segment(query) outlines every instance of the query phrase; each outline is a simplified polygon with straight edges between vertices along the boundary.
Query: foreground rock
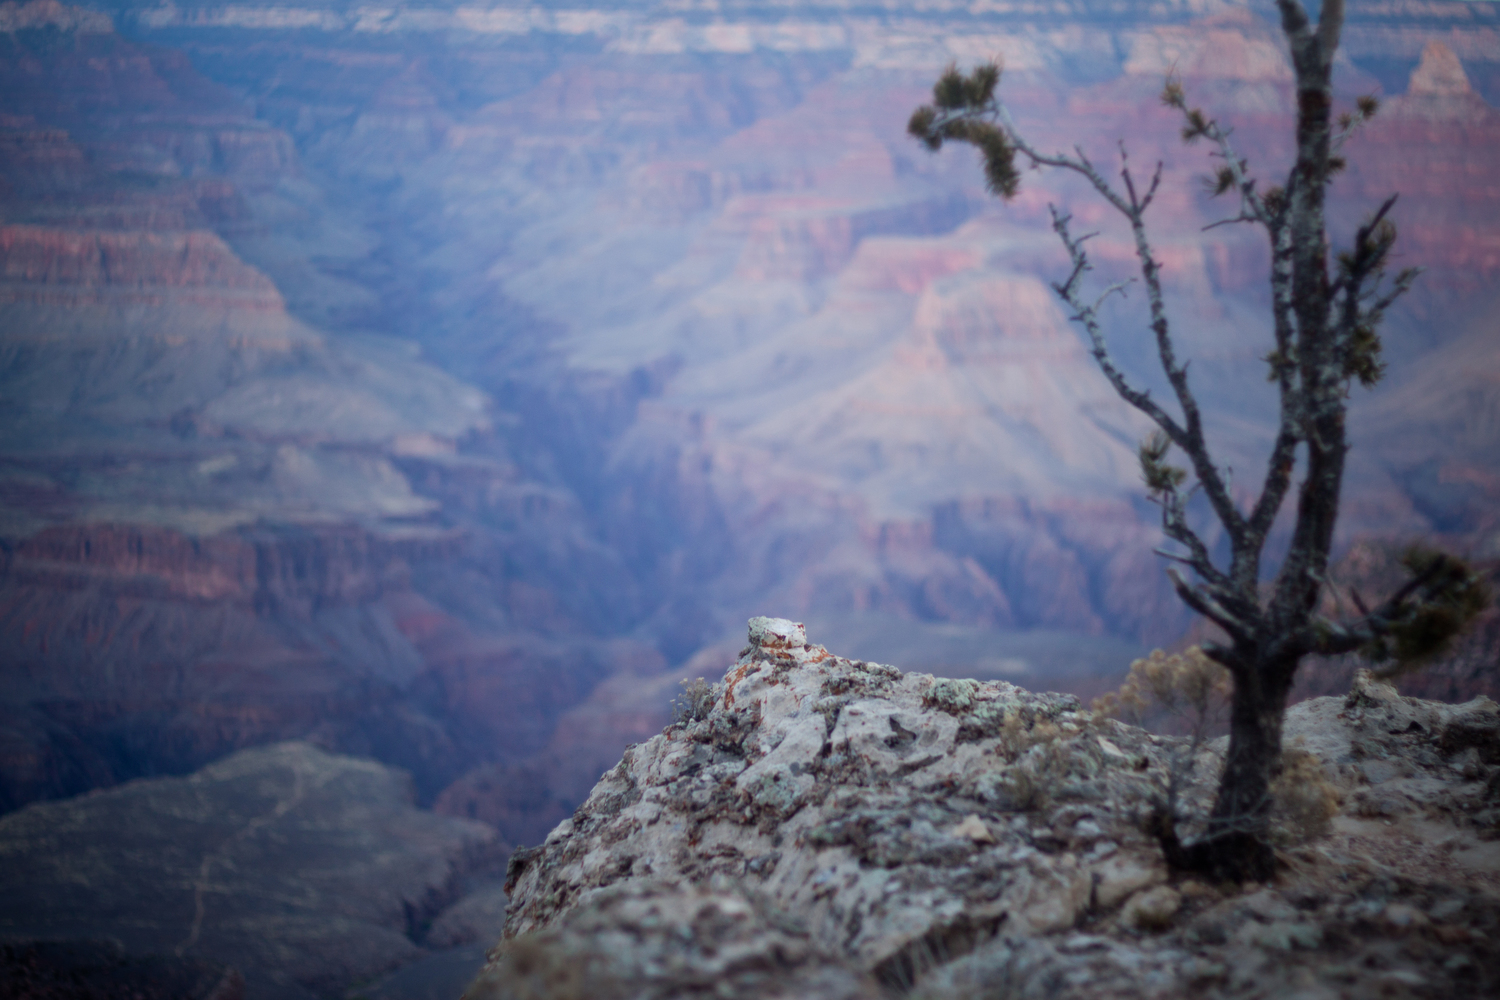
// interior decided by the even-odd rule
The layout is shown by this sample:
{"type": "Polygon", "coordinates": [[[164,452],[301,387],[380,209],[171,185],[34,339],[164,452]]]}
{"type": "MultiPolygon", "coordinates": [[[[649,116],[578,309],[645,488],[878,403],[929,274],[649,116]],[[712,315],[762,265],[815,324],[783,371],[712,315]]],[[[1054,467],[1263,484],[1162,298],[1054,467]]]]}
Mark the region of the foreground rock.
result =
{"type": "MultiPolygon", "coordinates": [[[[349,986],[425,956],[413,939],[425,923],[457,896],[465,876],[491,862],[498,845],[493,831],[481,824],[422,812],[412,806],[409,778],[373,762],[331,755],[300,742],[240,752],[187,778],[149,779],[66,801],[36,804],[0,819],[0,937],[11,942],[112,939],[138,960],[138,979],[153,968],[145,956],[169,956],[165,969],[184,983],[149,995],[210,997],[218,987],[178,969],[183,960],[231,966],[244,976],[244,996],[258,998],[341,995],[349,986]]],[[[31,961],[20,944],[13,946],[16,962],[31,961]]],[[[39,967],[51,967],[44,948],[39,967]]]]}
{"type": "Polygon", "coordinates": [[[639,877],[595,893],[588,905],[570,911],[555,924],[504,949],[484,970],[466,995],[500,1000],[635,997],[665,1000],[686,996],[728,996],[777,1000],[855,1000],[875,994],[875,983],[817,948],[803,924],[724,883],[697,886],[639,877]]]}
{"type": "MultiPolygon", "coordinates": [[[[567,968],[582,936],[620,938],[609,968],[586,993],[593,996],[693,995],[693,982],[722,982],[721,996],[770,995],[740,986],[721,941],[757,941],[743,953],[748,969],[764,965],[776,933],[798,936],[783,967],[808,976],[809,947],[832,976],[870,976],[882,986],[934,997],[990,996],[1141,997],[1185,994],[1255,996],[1478,995],[1500,984],[1500,963],[1484,942],[1500,929],[1500,812],[1500,718],[1487,698],[1456,707],[1418,701],[1362,680],[1348,699],[1316,698],[1289,713],[1287,771],[1275,810],[1283,870],[1273,886],[1220,887],[1171,876],[1143,827],[1173,771],[1190,781],[1179,810],[1188,829],[1204,814],[1211,787],[1191,778],[1215,774],[1216,747],[1202,748],[1190,774],[1184,744],[1086,713],[1072,697],[1031,693],[1002,682],[945,681],[831,655],[789,620],[753,619],[750,644],[719,685],[703,692],[686,719],[627,752],[579,810],[538,846],[511,859],[506,940],[470,998],[531,996],[551,969],[567,968]]],[[[842,977],[840,989],[879,992],[870,983],[842,977]]]]}

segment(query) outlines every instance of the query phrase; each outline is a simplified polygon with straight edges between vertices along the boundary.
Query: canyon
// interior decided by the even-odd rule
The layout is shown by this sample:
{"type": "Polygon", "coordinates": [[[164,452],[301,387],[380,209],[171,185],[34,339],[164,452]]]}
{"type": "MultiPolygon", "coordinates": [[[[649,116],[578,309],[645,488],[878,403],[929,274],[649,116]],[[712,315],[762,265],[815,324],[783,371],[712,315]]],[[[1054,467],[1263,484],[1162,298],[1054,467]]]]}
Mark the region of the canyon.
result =
{"type": "MultiPolygon", "coordinates": [[[[1131,244],[1084,192],[1051,175],[1027,172],[1016,200],[997,203],[963,151],[928,155],[903,129],[945,64],[1002,57],[1002,93],[1037,144],[1165,165],[1167,184],[1153,222],[1176,324],[1220,451],[1247,497],[1270,440],[1264,249],[1248,229],[1205,228],[1228,210],[1199,189],[1211,163],[1156,102],[1167,69],[1224,121],[1267,182],[1288,162],[1289,75],[1270,4],[1183,0],[1128,13],[1092,0],[1032,4],[646,3],[595,5],[92,3],[6,0],[0,22],[0,811],[134,781],[192,774],[240,750],[292,740],[408,771],[419,807],[489,824],[506,845],[534,844],[575,808],[625,747],[660,731],[681,678],[721,675],[751,614],[791,614],[841,652],[941,673],[1092,694],[1149,646],[1174,643],[1191,624],[1162,575],[1154,510],[1141,496],[1134,450],[1145,428],[1112,394],[1049,287],[1066,265],[1046,215],[1052,201],[1094,229],[1100,287],[1128,273],[1131,244]]],[[[1373,394],[1355,388],[1340,573],[1384,578],[1363,554],[1414,536],[1438,539],[1494,569],[1500,554],[1499,228],[1500,19],[1490,4],[1388,0],[1350,15],[1337,98],[1378,92],[1383,110],[1350,144],[1350,169],[1330,189],[1336,241],[1394,191],[1402,261],[1428,269],[1384,329],[1390,376],[1373,394]]],[[[1495,690],[1494,618],[1469,643],[1413,692],[1456,700],[1495,690]]],[[[1159,389],[1135,294],[1113,306],[1114,350],[1132,372],[1159,389]]],[[[1309,677],[1308,693],[1331,694],[1353,668],[1332,664],[1309,677]]]]}

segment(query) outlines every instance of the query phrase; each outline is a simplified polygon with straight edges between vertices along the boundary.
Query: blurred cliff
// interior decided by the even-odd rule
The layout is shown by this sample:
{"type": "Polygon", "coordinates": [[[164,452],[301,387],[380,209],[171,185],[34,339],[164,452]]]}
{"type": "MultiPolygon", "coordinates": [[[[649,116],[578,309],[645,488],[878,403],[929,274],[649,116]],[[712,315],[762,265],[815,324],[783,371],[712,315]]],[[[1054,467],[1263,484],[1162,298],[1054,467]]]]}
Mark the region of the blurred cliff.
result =
{"type": "MultiPolygon", "coordinates": [[[[903,136],[905,119],[944,63],[1001,55],[1008,99],[1045,146],[1087,141],[1091,155],[1165,161],[1169,186],[1156,221],[1169,291],[1212,425],[1248,491],[1269,441],[1263,249],[1248,230],[1201,230],[1224,210],[1199,190],[1203,151],[1182,146],[1156,95],[1170,65],[1268,176],[1286,164],[1290,74],[1264,5],[1186,0],[1127,15],[1093,0],[1019,6],[626,2],[586,5],[100,3],[4,2],[0,22],[0,810],[159,775],[186,775],[244,748],[293,739],[410,771],[418,804],[491,824],[510,843],[535,842],[577,803],[625,746],[659,730],[678,677],[721,673],[750,614],[795,615],[851,656],[1075,691],[1188,627],[1151,551],[1159,536],[1137,482],[1133,448],[1143,429],[1112,395],[1048,287],[1065,264],[1045,219],[1049,200],[1098,225],[1101,271],[1129,265],[1130,245],[1077,189],[1031,174],[1014,204],[994,205],[965,155],[931,157],[903,136]]],[[[1344,541],[1434,536],[1489,560],[1500,554],[1500,179],[1500,16],[1490,5],[1392,0],[1351,14],[1340,97],[1379,91],[1385,103],[1332,192],[1343,232],[1394,190],[1403,261],[1429,269],[1387,328],[1392,380],[1356,403],[1344,541]]],[[[1132,299],[1118,305],[1117,353],[1149,381],[1150,349],[1132,299]]],[[[1490,646],[1456,674],[1473,679],[1494,665],[1490,646]]]]}

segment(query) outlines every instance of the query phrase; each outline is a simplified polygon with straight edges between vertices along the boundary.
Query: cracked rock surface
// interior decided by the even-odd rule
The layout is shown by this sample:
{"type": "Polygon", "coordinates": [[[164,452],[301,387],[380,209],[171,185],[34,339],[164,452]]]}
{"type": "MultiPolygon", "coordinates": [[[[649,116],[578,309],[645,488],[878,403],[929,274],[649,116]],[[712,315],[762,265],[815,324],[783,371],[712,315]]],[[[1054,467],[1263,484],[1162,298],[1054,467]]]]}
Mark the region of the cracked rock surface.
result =
{"type": "MultiPolygon", "coordinates": [[[[1143,823],[1173,770],[1187,765],[1185,743],[1090,714],[1071,696],[1032,693],[1006,683],[944,680],[832,655],[790,620],[751,620],[750,643],[719,684],[692,701],[684,719],[626,753],[571,818],[510,860],[506,932],[469,1000],[571,995],[564,988],[539,989],[549,969],[585,969],[590,940],[610,940],[608,962],[591,972],[587,996],[876,996],[893,991],[928,997],[1061,997],[1479,995],[1500,985],[1500,964],[1484,942],[1500,931],[1500,858],[1491,815],[1500,791],[1494,703],[1482,698],[1460,707],[1417,701],[1362,678],[1347,699],[1317,698],[1289,710],[1286,741],[1306,767],[1277,810],[1281,873],[1272,885],[1214,886],[1170,874],[1143,823]],[[1391,816],[1366,817],[1372,788],[1401,802],[1391,816]],[[1305,805],[1339,802],[1331,818],[1305,805]]],[[[1180,812],[1188,833],[1209,802],[1220,747],[1200,747],[1180,812]]]]}

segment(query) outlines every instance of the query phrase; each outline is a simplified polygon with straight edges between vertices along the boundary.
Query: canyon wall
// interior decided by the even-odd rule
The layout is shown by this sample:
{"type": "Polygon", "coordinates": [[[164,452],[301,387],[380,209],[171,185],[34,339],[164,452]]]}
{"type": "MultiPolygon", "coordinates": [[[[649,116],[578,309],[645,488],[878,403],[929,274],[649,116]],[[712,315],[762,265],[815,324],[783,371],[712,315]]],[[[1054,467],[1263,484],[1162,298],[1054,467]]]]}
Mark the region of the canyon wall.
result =
{"type": "MultiPolygon", "coordinates": [[[[492,822],[524,841],[572,807],[624,744],[659,729],[676,678],[719,670],[743,619],[767,611],[798,616],[850,651],[875,633],[901,639],[919,666],[1075,688],[1188,626],[1151,550],[1160,537],[1134,468],[1142,425],[1112,394],[1049,287],[1066,264],[1046,219],[1053,201],[1093,228],[1101,285],[1128,272],[1131,243],[1081,190],[1029,171],[1017,200],[996,204],[964,150],[931,156],[904,136],[905,120],[947,61],[1004,58],[1002,92],[1037,143],[1166,164],[1167,182],[1153,221],[1178,331],[1238,492],[1248,497],[1269,441],[1263,248],[1248,229],[1202,229],[1227,211],[1200,191],[1204,151],[1183,145],[1156,96],[1171,65],[1269,178],[1288,163],[1290,76],[1269,5],[1192,0],[1125,15],[1109,4],[930,4],[915,12],[839,5],[406,6],[104,3],[86,10],[38,0],[0,5],[0,322],[1,632],[6,673],[0,791],[6,807],[154,773],[182,773],[246,745],[298,736],[411,769],[423,802],[492,822]]],[[[1388,321],[1389,386],[1357,397],[1343,540],[1435,533],[1492,559],[1498,486],[1494,365],[1500,190],[1488,165],[1500,140],[1500,18],[1485,4],[1388,2],[1351,13],[1338,98],[1381,92],[1385,111],[1350,144],[1351,168],[1331,189],[1338,239],[1392,190],[1404,261],[1428,266],[1418,290],[1388,321]]],[[[1156,386],[1135,295],[1111,307],[1117,356],[1156,386]]]]}
{"type": "Polygon", "coordinates": [[[422,360],[420,347],[375,331],[329,331],[288,309],[286,293],[242,248],[263,241],[294,257],[344,240],[288,133],[253,117],[232,94],[199,75],[181,53],[125,40],[102,15],[44,3],[4,6],[0,202],[0,392],[6,417],[0,425],[0,634],[5,672],[0,743],[0,810],[153,774],[184,774],[239,748],[298,736],[405,767],[425,803],[476,765],[544,750],[557,717],[609,676],[661,668],[659,653],[617,635],[636,607],[631,580],[615,556],[590,539],[579,504],[562,488],[524,473],[507,451],[504,411],[484,391],[422,360]]]}

